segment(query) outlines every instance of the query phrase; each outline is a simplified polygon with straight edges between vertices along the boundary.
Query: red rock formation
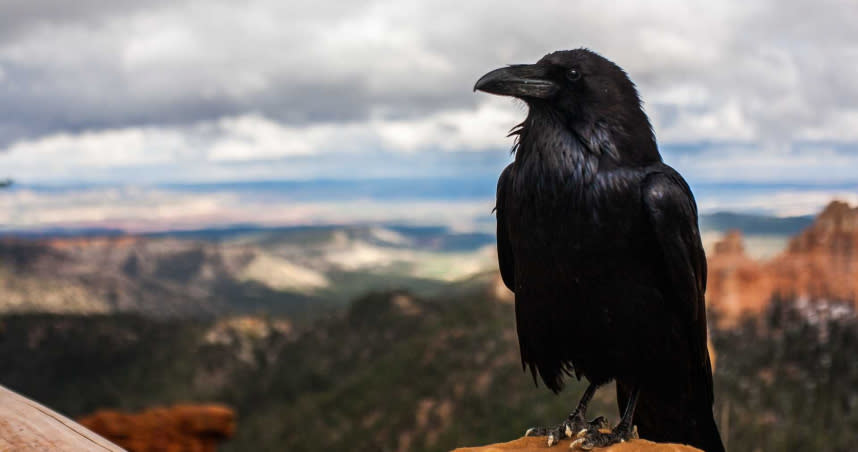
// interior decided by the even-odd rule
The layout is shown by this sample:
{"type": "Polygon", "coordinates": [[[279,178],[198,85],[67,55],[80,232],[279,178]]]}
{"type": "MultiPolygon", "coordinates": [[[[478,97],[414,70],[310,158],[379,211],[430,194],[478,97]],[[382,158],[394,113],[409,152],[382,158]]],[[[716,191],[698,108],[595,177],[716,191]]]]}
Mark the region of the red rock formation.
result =
{"type": "Polygon", "coordinates": [[[740,233],[732,231],[720,242],[716,244],[714,252],[709,256],[709,273],[707,299],[710,306],[719,312],[722,325],[729,326],[743,313],[760,313],[775,296],[816,300],[846,301],[858,305],[858,208],[850,208],[846,203],[835,201],[828,205],[811,226],[791,240],[786,250],[771,260],[763,262],[750,259],[744,252],[740,233]]]}
{"type": "Polygon", "coordinates": [[[707,300],[710,307],[718,311],[722,326],[729,326],[744,313],[759,313],[767,306],[771,299],[773,288],[773,278],[765,270],[763,264],[748,257],[745,253],[741,233],[737,231],[730,231],[723,240],[716,244],[713,253],[709,256],[708,267],[707,300]]]}
{"type": "Polygon", "coordinates": [[[215,452],[219,443],[231,437],[235,430],[235,413],[229,408],[218,405],[176,405],[171,407],[150,409],[137,414],[130,414],[107,410],[102,410],[78,420],[80,424],[131,452],[215,452]]]}
{"type": "Polygon", "coordinates": [[[838,301],[858,302],[858,207],[851,209],[847,203],[834,201],[818,217],[813,225],[791,240],[787,250],[772,263],[772,269],[777,278],[777,291],[782,294],[812,299],[823,299],[838,301]]]}

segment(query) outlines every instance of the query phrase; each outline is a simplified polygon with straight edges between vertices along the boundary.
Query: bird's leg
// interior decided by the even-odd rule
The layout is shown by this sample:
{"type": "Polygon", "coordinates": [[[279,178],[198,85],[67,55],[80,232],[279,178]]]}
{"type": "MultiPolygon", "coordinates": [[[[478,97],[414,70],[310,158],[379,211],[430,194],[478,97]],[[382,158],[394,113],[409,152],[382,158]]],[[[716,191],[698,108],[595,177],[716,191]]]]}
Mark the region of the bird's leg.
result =
{"type": "Polygon", "coordinates": [[[633,424],[634,413],[640,390],[639,386],[635,386],[629,399],[621,419],[617,426],[613,428],[611,432],[605,433],[597,430],[584,432],[574,441],[570,444],[570,449],[579,448],[585,450],[589,450],[595,447],[606,447],[618,443],[637,438],[637,429],[633,424]]]}
{"type": "Polygon", "coordinates": [[[564,438],[571,437],[588,432],[598,432],[599,429],[607,427],[607,422],[605,418],[601,416],[591,421],[586,421],[585,417],[587,408],[597,388],[596,384],[590,384],[585,391],[576,408],[566,419],[558,425],[553,427],[534,427],[527,430],[524,436],[547,436],[548,446],[552,446],[564,438]]]}

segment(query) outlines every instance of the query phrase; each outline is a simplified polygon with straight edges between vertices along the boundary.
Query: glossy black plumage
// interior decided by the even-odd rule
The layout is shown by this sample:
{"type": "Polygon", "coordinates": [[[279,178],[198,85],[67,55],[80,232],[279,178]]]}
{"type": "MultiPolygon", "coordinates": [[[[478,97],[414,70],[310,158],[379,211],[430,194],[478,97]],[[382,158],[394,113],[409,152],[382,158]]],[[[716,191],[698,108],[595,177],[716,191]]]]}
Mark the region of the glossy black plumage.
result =
{"type": "Polygon", "coordinates": [[[562,390],[564,377],[572,374],[600,385],[615,379],[621,411],[633,388],[641,388],[634,421],[644,439],[687,443],[711,452],[724,450],[712,414],[713,386],[707,342],[705,305],[706,261],[699,234],[696,206],[691,190],[681,176],[661,160],[651,128],[632,82],[618,66],[591,51],[583,49],[551,53],[534,65],[513,66],[490,72],[479,81],[474,89],[521,98],[530,107],[526,120],[516,128],[515,160],[500,175],[497,192],[498,257],[503,281],[516,295],[516,319],[522,362],[553,391],[562,390]]]}

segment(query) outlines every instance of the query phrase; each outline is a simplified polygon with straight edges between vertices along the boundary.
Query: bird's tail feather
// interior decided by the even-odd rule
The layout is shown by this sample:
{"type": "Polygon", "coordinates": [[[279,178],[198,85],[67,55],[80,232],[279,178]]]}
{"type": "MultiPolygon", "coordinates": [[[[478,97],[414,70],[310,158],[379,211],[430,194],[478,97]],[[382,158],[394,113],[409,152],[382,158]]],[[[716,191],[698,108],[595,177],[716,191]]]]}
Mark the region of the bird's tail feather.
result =
{"type": "MultiPolygon", "coordinates": [[[[713,415],[711,402],[707,402],[707,397],[694,396],[689,398],[674,400],[661,394],[642,390],[637,403],[633,422],[637,427],[641,438],[657,442],[669,442],[687,444],[707,452],[724,452],[724,447],[713,415]]],[[[618,401],[621,413],[630,394],[629,389],[618,383],[617,388],[618,401]]]]}
{"type": "Polygon", "coordinates": [[[709,409],[702,412],[697,416],[697,420],[696,428],[692,430],[692,435],[688,443],[707,452],[724,452],[725,450],[711,407],[709,409]]]}

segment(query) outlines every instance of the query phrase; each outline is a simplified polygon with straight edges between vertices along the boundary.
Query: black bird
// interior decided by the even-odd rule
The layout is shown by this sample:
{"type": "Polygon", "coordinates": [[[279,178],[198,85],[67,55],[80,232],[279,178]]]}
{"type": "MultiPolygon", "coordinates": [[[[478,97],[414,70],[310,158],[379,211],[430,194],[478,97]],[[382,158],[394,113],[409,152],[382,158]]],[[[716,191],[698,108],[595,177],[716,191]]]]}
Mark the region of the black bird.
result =
{"type": "Polygon", "coordinates": [[[634,84],[620,67],[588,49],[552,52],[532,65],[514,65],[489,72],[476,83],[474,90],[519,98],[529,106],[527,118],[513,129],[515,160],[500,175],[496,200],[498,256],[503,282],[516,294],[515,311],[522,364],[556,393],[562,389],[565,375],[587,378],[589,385],[576,409],[558,427],[528,429],[528,435],[547,435],[550,446],[566,436],[577,438],[573,445],[589,449],[640,436],[649,440],[686,443],[710,452],[724,451],[713,415],[713,383],[707,344],[707,326],[705,309],[706,261],[699,233],[696,204],[688,185],[678,172],[662,162],[653,132],[634,84]],[[610,433],[599,433],[605,419],[585,422],[586,407],[597,388],[615,379],[622,419],[610,433]]]}

